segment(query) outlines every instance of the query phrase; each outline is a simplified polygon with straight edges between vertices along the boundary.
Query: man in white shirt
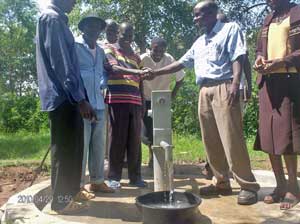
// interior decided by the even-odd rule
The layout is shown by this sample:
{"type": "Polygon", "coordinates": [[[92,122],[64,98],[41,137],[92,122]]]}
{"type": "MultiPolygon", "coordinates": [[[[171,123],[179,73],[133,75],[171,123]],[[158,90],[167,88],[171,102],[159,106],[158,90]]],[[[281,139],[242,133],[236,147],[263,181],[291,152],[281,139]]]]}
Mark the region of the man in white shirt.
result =
{"type": "MultiPolygon", "coordinates": [[[[143,138],[143,143],[149,145],[149,161],[148,165],[151,169],[153,167],[153,163],[152,152],[151,147],[153,143],[153,122],[151,117],[147,115],[147,111],[151,108],[151,92],[154,90],[169,90],[172,78],[174,75],[176,79],[176,84],[172,92],[172,99],[174,99],[175,95],[182,83],[185,75],[184,71],[181,70],[175,73],[157,77],[152,80],[144,80],[143,85],[146,110],[143,120],[144,122],[143,133],[142,140],[143,138]]],[[[143,54],[141,57],[142,61],[141,64],[143,67],[147,67],[153,69],[153,70],[161,68],[170,64],[175,61],[173,57],[170,54],[166,53],[167,43],[163,38],[155,37],[151,42],[151,51],[143,54]]]]}

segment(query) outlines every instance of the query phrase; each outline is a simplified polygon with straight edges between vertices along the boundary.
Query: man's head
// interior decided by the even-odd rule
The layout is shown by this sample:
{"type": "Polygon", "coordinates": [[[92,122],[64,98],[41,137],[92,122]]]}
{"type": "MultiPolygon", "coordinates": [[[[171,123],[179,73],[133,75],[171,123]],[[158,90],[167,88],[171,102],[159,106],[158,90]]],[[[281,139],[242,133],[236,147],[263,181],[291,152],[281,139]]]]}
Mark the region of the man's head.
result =
{"type": "Polygon", "coordinates": [[[212,0],[204,0],[197,4],[194,8],[194,23],[200,28],[204,28],[205,30],[213,28],[213,27],[217,20],[218,8],[217,4],[212,0]]]}
{"type": "Polygon", "coordinates": [[[98,38],[100,33],[104,30],[106,25],[105,21],[96,15],[91,15],[87,16],[82,19],[81,20],[78,25],[78,28],[82,31],[85,38],[93,42],[96,42],[98,38]]]}
{"type": "Polygon", "coordinates": [[[134,29],[132,25],[128,23],[125,22],[120,25],[120,29],[119,40],[118,39],[119,45],[123,48],[127,48],[131,47],[131,43],[133,42],[134,34],[134,29]]]}
{"type": "Polygon", "coordinates": [[[51,0],[51,3],[59,8],[64,12],[66,13],[70,13],[72,10],[76,2],[76,0],[51,0]]]}
{"type": "Polygon", "coordinates": [[[271,9],[275,11],[275,12],[278,11],[282,10],[283,8],[287,8],[285,7],[289,5],[287,4],[291,1],[287,0],[267,0],[267,4],[271,7],[271,9]]]}
{"type": "Polygon", "coordinates": [[[107,26],[106,27],[105,33],[106,31],[106,38],[109,43],[112,44],[116,43],[118,39],[119,31],[119,26],[115,21],[111,19],[107,19],[106,22],[107,26]]]}
{"type": "Polygon", "coordinates": [[[156,62],[157,62],[161,61],[162,57],[163,57],[165,52],[166,52],[167,44],[166,40],[162,39],[164,38],[157,37],[155,38],[153,38],[151,42],[151,58],[156,62]]]}

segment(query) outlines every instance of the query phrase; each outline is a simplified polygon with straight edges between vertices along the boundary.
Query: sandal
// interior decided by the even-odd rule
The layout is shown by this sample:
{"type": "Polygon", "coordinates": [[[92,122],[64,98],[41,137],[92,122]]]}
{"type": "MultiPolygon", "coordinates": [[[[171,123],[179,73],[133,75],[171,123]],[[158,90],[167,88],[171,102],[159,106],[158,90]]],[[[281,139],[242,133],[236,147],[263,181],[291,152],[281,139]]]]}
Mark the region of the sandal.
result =
{"type": "Polygon", "coordinates": [[[95,194],[94,194],[90,192],[84,188],[81,188],[79,192],[78,192],[74,198],[74,201],[79,201],[79,202],[91,200],[91,199],[95,198],[95,194]]]}
{"type": "Polygon", "coordinates": [[[280,209],[283,210],[287,210],[292,208],[300,202],[300,199],[298,195],[298,197],[292,193],[291,192],[287,192],[285,195],[284,199],[283,200],[280,204],[280,209]]]}
{"type": "Polygon", "coordinates": [[[231,187],[221,188],[211,184],[212,185],[210,185],[203,187],[200,188],[199,194],[204,196],[221,195],[225,196],[227,195],[231,195],[232,193],[232,189],[231,187]]]}
{"type": "Polygon", "coordinates": [[[87,210],[88,206],[86,203],[79,202],[72,200],[66,207],[61,210],[55,211],[58,213],[56,214],[63,215],[68,215],[77,214],[86,210],[87,210]]]}
{"type": "Polygon", "coordinates": [[[280,189],[279,188],[275,188],[273,192],[270,194],[264,197],[264,203],[269,204],[277,203],[283,200],[286,193],[287,192],[280,192],[280,189]]]}

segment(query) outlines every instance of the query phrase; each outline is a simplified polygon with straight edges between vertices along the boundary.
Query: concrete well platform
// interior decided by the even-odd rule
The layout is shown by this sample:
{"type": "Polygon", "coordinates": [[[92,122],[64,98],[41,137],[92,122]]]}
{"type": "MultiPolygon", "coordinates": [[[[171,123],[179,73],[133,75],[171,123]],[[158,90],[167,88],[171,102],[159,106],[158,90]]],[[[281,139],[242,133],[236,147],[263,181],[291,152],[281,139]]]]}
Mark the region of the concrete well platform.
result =
{"type": "MultiPolygon", "coordinates": [[[[262,187],[259,193],[260,202],[251,206],[241,206],[236,203],[237,197],[239,190],[238,186],[233,180],[232,185],[234,188],[235,195],[209,198],[202,198],[204,202],[198,207],[201,214],[199,217],[199,223],[208,224],[212,223],[219,224],[248,224],[252,223],[277,224],[293,224],[300,223],[300,204],[288,212],[279,210],[279,204],[267,205],[262,202],[263,197],[267,194],[272,192],[275,182],[272,172],[268,171],[254,171],[258,181],[262,187]]],[[[117,192],[113,194],[97,194],[96,198],[90,202],[91,208],[86,212],[76,216],[60,216],[60,218],[70,221],[79,221],[83,223],[108,224],[125,224],[142,223],[141,215],[135,205],[135,198],[140,195],[148,193],[153,191],[153,180],[150,172],[145,167],[144,172],[144,176],[150,186],[146,189],[140,189],[129,187],[126,180],[122,181],[123,187],[117,192]]],[[[184,165],[175,167],[175,184],[176,191],[189,191],[198,194],[200,186],[210,183],[201,176],[201,167],[197,166],[184,165]]]]}
{"type": "MultiPolygon", "coordinates": [[[[236,203],[237,197],[239,190],[238,186],[233,180],[232,185],[234,189],[234,195],[230,196],[213,197],[209,198],[203,198],[202,204],[199,207],[199,212],[198,223],[209,224],[213,223],[218,224],[254,224],[258,223],[269,224],[300,224],[300,204],[288,211],[280,211],[279,204],[267,205],[262,202],[263,197],[272,191],[275,184],[274,178],[271,171],[254,171],[256,177],[261,186],[259,193],[259,203],[249,206],[241,206],[236,203]]],[[[86,211],[75,216],[51,216],[47,215],[49,208],[49,204],[44,208],[41,216],[45,220],[54,220],[50,223],[68,224],[73,223],[114,224],[138,224],[142,223],[142,217],[135,205],[135,198],[140,195],[148,193],[153,191],[153,180],[150,172],[147,168],[143,168],[143,174],[145,179],[149,184],[148,188],[144,189],[140,189],[129,187],[127,179],[122,180],[122,188],[114,194],[108,194],[98,193],[96,198],[90,201],[90,208],[86,211]]],[[[211,182],[203,178],[200,173],[202,167],[194,165],[177,165],[175,168],[175,184],[176,191],[189,191],[198,194],[200,186],[210,183],[211,182]]],[[[51,222],[38,222],[44,224],[51,222]]],[[[23,222],[26,223],[38,223],[36,222],[23,222]]],[[[124,176],[126,178],[126,171],[124,176]]]]}

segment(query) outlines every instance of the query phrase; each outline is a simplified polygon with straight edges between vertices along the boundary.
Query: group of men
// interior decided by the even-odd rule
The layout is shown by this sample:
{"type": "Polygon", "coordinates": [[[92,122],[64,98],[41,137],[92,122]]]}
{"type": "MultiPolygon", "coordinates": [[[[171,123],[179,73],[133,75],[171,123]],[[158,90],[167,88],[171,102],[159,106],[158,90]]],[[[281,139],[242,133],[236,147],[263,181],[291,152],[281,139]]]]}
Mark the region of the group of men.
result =
{"type": "MultiPolygon", "coordinates": [[[[198,111],[202,138],[207,154],[207,159],[215,179],[214,183],[200,188],[200,195],[227,195],[232,194],[229,177],[229,170],[241,187],[238,197],[238,204],[249,205],[257,202],[257,192],[260,188],[251,170],[250,161],[243,133],[242,116],[240,103],[240,85],[242,72],[247,53],[244,37],[238,25],[234,22],[226,23],[217,18],[219,8],[213,0],[205,0],[197,4],[194,9],[194,22],[203,32],[183,57],[176,62],[166,51],[167,43],[161,37],[152,40],[150,53],[139,56],[132,48],[134,29],[129,23],[123,23],[119,26],[112,19],[106,22],[97,16],[89,16],[82,19],[77,27],[84,33],[75,40],[68,26],[68,19],[65,13],[69,13],[75,4],[75,0],[52,0],[50,6],[42,13],[37,26],[37,64],[42,110],[49,113],[51,136],[51,180],[53,195],[51,208],[58,213],[72,213],[87,207],[83,201],[95,197],[90,191],[97,191],[112,193],[115,189],[120,188],[125,154],[127,158],[129,185],[139,187],[147,186],[141,175],[141,130],[143,116],[149,149],[152,145],[152,120],[144,114],[143,104],[147,110],[151,106],[150,92],[154,90],[169,88],[171,74],[176,74],[176,84],[172,95],[174,96],[182,83],[184,75],[183,68],[194,68],[196,76],[196,83],[200,86],[198,111]],[[109,162],[108,185],[104,181],[104,134],[105,102],[108,106],[109,124],[109,162]],[[90,190],[85,190],[85,171],[87,156],[91,183],[90,190]],[[97,45],[97,39],[106,26],[106,39],[101,47],[97,45]],[[105,96],[101,90],[107,88],[105,96]]],[[[260,109],[260,122],[257,148],[269,153],[278,186],[273,193],[265,198],[265,203],[273,203],[282,200],[281,209],[289,209],[299,202],[299,190],[296,177],[297,159],[299,152],[299,110],[300,96],[296,86],[298,82],[299,46],[295,41],[299,37],[297,14],[299,7],[286,0],[266,0],[273,10],[272,15],[265,22],[258,45],[258,55],[254,68],[262,75],[260,81],[260,109]],[[280,155],[285,155],[290,180],[285,181],[280,155]],[[284,130],[284,137],[278,138],[281,126],[284,130]],[[281,44],[279,51],[275,46],[278,40],[281,44]],[[285,46],[290,39],[294,41],[285,46]]],[[[252,81],[248,81],[250,91],[252,81]]]]}

